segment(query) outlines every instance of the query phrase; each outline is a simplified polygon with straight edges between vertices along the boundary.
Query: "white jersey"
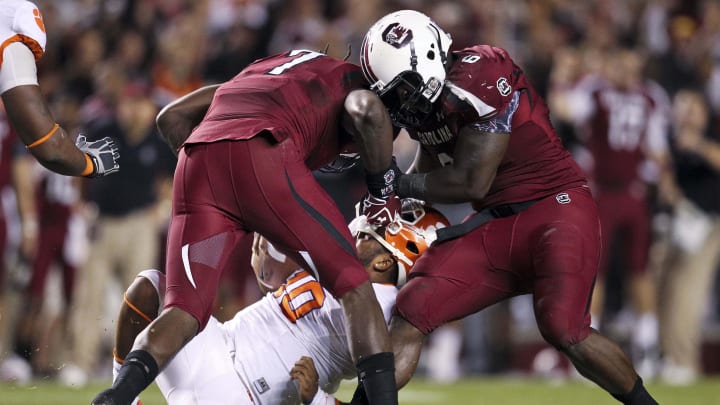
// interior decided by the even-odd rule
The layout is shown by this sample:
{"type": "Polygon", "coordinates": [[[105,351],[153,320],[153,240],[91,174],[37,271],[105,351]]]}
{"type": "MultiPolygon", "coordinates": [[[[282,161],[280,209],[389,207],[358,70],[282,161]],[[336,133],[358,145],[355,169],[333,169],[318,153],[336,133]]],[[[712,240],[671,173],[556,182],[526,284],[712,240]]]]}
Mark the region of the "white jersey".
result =
{"type": "MultiPolygon", "coordinates": [[[[241,311],[232,319],[222,324],[212,318],[204,330],[185,346],[156,379],[157,384],[170,405],[231,403],[236,404],[297,404],[301,402],[297,385],[290,377],[290,370],[301,356],[312,357],[319,376],[319,389],[327,393],[335,393],[341,380],[356,377],[356,369],[348,348],[344,317],[340,303],[306,271],[299,270],[292,274],[281,288],[241,311]]],[[[388,322],[397,294],[397,288],[392,285],[373,284],[379,303],[388,322]]],[[[164,275],[154,269],[139,274],[151,280],[162,296],[164,275]]]]}
{"type": "Polygon", "coordinates": [[[1,0],[0,8],[0,94],[19,86],[38,84],[35,61],[43,55],[46,42],[45,26],[39,10],[33,3],[23,0],[1,0]]]}
{"type": "Polygon", "coordinates": [[[0,55],[9,44],[16,42],[20,42],[26,45],[33,53],[37,61],[44,53],[46,42],[46,37],[45,28],[41,14],[36,5],[28,1],[22,0],[2,0],[0,3],[0,55]]]}

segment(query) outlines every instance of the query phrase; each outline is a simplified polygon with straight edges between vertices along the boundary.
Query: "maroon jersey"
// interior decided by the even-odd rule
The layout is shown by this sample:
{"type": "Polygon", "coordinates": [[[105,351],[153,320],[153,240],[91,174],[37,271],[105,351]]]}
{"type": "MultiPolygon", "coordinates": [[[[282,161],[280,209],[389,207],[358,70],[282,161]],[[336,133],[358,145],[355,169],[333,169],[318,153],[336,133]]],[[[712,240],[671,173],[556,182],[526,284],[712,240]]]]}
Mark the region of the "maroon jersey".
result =
{"type": "Polygon", "coordinates": [[[296,50],[257,60],[232,79],[219,87],[203,121],[188,138],[186,144],[215,142],[222,140],[240,140],[249,139],[263,131],[269,131],[279,143],[290,136],[301,150],[309,169],[318,169],[331,161],[351,142],[351,137],[341,130],[340,118],[346,96],[352,90],[365,87],[366,83],[358,66],[315,52],[303,50],[296,50]]]}
{"type": "Polygon", "coordinates": [[[433,156],[443,165],[451,164],[457,136],[461,128],[469,126],[485,132],[509,133],[510,138],[508,149],[498,168],[496,177],[484,200],[473,202],[476,209],[504,204],[538,199],[586,183],[585,177],[561,142],[550,123],[548,110],[544,101],[532,87],[523,73],[504,50],[480,44],[454,53],[457,59],[448,73],[442,101],[436,107],[434,114],[418,129],[409,131],[411,137],[419,141],[425,151],[433,156]]]}
{"type": "Polygon", "coordinates": [[[36,202],[42,227],[61,226],[65,226],[70,219],[72,212],[73,205],[79,200],[79,191],[77,186],[73,177],[65,176],[50,172],[43,172],[43,178],[40,182],[36,196],[36,202]]]}
{"type": "Polygon", "coordinates": [[[626,189],[634,183],[641,181],[639,169],[645,158],[644,148],[654,110],[654,103],[650,96],[641,88],[624,91],[605,85],[594,90],[590,95],[594,109],[587,123],[588,139],[586,144],[593,157],[594,164],[591,176],[598,189],[626,189]]]}

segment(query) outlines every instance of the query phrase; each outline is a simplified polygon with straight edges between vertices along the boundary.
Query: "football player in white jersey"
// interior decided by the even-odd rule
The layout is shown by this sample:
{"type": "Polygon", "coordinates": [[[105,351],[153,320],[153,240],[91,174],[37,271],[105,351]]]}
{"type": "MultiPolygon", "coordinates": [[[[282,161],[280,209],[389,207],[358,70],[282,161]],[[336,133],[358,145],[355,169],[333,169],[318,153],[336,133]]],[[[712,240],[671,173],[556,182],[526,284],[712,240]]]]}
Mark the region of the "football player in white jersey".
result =
{"type": "Polygon", "coordinates": [[[74,142],[61,126],[56,123],[45,102],[38,84],[36,62],[44,53],[46,41],[46,33],[41,13],[35,4],[24,0],[2,0],[0,4],[0,92],[8,118],[20,138],[35,158],[45,167],[55,172],[66,175],[92,177],[103,176],[117,171],[119,154],[116,144],[111,138],[107,137],[97,141],[89,142],[82,135],[74,142]]]}
{"type": "MultiPolygon", "coordinates": [[[[223,324],[212,318],[204,330],[183,348],[155,380],[170,405],[211,404],[339,404],[332,395],[337,389],[341,380],[355,378],[356,372],[348,346],[342,308],[337,300],[310,274],[303,270],[261,237],[257,236],[253,247],[253,266],[261,289],[269,292],[261,300],[237,313],[234,318],[223,324]]],[[[400,218],[388,226],[384,237],[375,232],[376,228],[368,224],[364,216],[359,216],[349,226],[356,237],[358,256],[370,275],[377,298],[388,322],[397,294],[397,287],[402,285],[415,262],[435,238],[435,229],[449,225],[444,216],[435,210],[407,200],[400,218]]],[[[126,292],[117,325],[114,371],[119,370],[123,358],[130,350],[136,335],[156,316],[163,303],[165,277],[159,270],[144,270],[126,292]]]]}

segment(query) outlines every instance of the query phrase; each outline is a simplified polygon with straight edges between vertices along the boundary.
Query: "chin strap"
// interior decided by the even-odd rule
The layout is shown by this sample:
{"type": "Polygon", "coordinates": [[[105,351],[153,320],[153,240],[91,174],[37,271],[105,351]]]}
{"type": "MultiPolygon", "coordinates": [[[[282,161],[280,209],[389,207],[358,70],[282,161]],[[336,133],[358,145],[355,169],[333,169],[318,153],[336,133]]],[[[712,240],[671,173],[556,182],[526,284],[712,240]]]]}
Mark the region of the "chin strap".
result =
{"type": "Polygon", "coordinates": [[[396,286],[398,288],[402,287],[407,281],[407,274],[408,272],[404,263],[397,261],[398,267],[398,272],[396,286]]]}

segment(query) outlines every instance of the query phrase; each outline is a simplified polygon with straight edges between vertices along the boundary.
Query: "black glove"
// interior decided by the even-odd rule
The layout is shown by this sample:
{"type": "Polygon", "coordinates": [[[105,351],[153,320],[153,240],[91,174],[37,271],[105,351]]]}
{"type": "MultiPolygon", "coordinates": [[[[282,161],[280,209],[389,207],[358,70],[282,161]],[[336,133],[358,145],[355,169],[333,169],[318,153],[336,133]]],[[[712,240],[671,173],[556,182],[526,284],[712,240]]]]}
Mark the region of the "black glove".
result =
{"type": "Polygon", "coordinates": [[[118,171],[120,166],[118,162],[119,156],[118,148],[113,138],[107,137],[88,143],[85,135],[79,135],[76,141],[76,147],[87,154],[91,158],[93,165],[93,172],[86,177],[96,177],[105,176],[118,171]]]}

